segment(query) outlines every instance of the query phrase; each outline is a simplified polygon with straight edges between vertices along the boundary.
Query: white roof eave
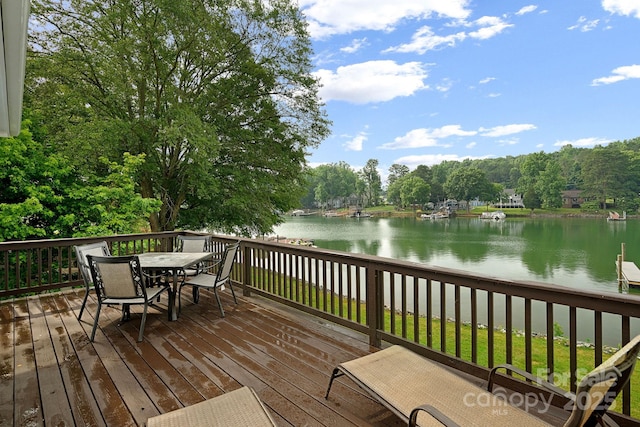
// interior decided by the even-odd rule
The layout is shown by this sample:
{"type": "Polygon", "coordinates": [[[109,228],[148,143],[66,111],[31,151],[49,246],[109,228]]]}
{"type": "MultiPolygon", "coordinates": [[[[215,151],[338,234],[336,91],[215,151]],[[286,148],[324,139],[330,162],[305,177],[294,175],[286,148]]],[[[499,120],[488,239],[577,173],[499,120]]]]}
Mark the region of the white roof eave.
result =
{"type": "Polygon", "coordinates": [[[30,4],[30,0],[0,0],[0,137],[15,136],[19,134],[21,126],[22,108],[26,59],[27,35],[30,4]]]}

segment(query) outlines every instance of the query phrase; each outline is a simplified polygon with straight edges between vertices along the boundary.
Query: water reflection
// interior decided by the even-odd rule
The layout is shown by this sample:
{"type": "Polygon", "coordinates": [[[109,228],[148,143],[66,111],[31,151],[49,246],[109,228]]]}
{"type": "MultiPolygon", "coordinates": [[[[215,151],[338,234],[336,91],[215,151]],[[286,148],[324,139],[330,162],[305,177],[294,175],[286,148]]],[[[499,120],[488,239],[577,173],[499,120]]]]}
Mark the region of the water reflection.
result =
{"type": "Polygon", "coordinates": [[[477,218],[458,218],[446,220],[425,220],[409,218],[383,218],[357,219],[311,217],[292,217],[275,229],[279,236],[313,239],[318,247],[356,253],[361,253],[406,260],[443,267],[460,269],[489,276],[517,280],[532,280],[576,288],[610,292],[618,292],[614,263],[622,242],[626,242],[628,259],[640,261],[640,228],[636,221],[610,222],[603,219],[565,218],[521,219],[507,219],[503,221],[481,220],[477,218]]]}

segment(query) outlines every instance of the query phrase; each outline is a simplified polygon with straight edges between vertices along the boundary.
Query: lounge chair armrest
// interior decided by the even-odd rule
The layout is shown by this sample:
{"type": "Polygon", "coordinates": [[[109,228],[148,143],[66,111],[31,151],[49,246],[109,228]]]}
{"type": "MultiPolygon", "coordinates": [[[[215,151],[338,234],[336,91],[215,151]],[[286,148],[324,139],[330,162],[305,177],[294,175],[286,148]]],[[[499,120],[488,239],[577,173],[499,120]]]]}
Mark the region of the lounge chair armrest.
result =
{"type": "Polygon", "coordinates": [[[438,421],[443,425],[447,427],[459,427],[459,425],[434,407],[428,404],[424,404],[413,409],[411,412],[409,420],[409,426],[413,427],[417,426],[417,419],[418,413],[422,411],[427,413],[438,421]]]}
{"type": "Polygon", "coordinates": [[[491,369],[488,380],[487,386],[487,390],[491,392],[493,387],[495,375],[499,369],[503,369],[514,372],[521,376],[558,395],[569,398],[573,400],[574,397],[572,393],[557,386],[549,382],[526,371],[509,364],[500,364],[491,369]]]}

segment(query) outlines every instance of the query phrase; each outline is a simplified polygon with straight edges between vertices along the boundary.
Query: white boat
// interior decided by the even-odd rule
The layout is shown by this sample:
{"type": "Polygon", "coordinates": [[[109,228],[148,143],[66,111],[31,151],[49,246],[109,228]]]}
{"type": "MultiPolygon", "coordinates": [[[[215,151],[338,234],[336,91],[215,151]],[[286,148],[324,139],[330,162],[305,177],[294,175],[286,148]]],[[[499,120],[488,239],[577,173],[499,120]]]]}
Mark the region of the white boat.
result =
{"type": "Polygon", "coordinates": [[[625,221],[626,219],[626,211],[623,211],[623,215],[621,217],[620,214],[618,212],[614,211],[610,211],[608,217],[607,216],[607,221],[625,221]]]}
{"type": "Polygon", "coordinates": [[[498,220],[502,220],[506,218],[506,214],[502,211],[500,210],[496,210],[498,211],[489,212],[485,212],[481,213],[480,218],[481,219],[498,220]]]}
{"type": "Polygon", "coordinates": [[[441,211],[434,211],[433,213],[429,214],[421,214],[421,218],[424,219],[429,219],[433,220],[442,219],[447,219],[451,216],[448,212],[444,210],[439,210],[441,211]]]}

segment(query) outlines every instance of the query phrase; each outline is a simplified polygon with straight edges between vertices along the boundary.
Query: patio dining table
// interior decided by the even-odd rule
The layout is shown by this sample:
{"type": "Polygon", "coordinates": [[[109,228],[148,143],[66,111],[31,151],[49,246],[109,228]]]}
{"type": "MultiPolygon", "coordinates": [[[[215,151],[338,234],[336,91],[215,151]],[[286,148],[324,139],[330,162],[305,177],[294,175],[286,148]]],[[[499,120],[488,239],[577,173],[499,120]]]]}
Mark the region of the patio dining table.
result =
{"type": "Polygon", "coordinates": [[[138,254],[141,268],[148,270],[152,269],[156,270],[171,271],[173,276],[173,285],[169,292],[168,314],[170,322],[177,320],[178,312],[176,305],[177,301],[177,294],[179,289],[178,274],[179,270],[183,269],[198,263],[205,261],[219,262],[219,259],[213,259],[216,253],[210,252],[147,252],[138,254]]]}

